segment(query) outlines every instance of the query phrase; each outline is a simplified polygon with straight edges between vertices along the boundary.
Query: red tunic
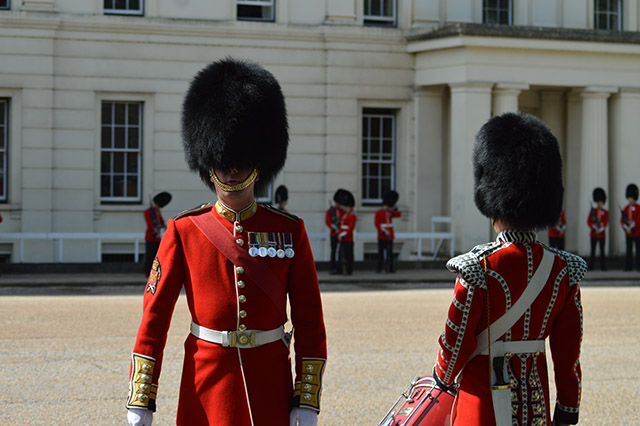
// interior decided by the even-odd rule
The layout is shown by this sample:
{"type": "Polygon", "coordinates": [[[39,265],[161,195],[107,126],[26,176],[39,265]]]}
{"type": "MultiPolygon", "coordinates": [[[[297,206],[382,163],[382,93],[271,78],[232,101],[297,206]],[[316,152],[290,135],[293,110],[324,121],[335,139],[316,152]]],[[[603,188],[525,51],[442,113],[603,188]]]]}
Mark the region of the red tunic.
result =
{"type": "MultiPolygon", "coordinates": [[[[490,336],[495,340],[513,341],[549,339],[554,366],[557,395],[555,414],[557,420],[567,423],[577,424],[581,389],[581,372],[579,358],[582,335],[582,313],[579,282],[586,271],[585,260],[566,252],[550,248],[537,241],[535,233],[507,230],[499,234],[496,242],[477,246],[469,253],[449,260],[447,267],[457,273],[454,300],[450,307],[444,332],[439,340],[441,346],[435,372],[443,382],[450,384],[461,374],[459,393],[453,411],[453,424],[468,426],[480,425],[487,426],[495,425],[491,391],[489,387],[490,373],[487,355],[478,355],[470,359],[477,345],[476,336],[487,327],[487,283],[485,277],[489,276],[490,293],[489,300],[491,321],[498,319],[517,301],[539,264],[544,250],[550,250],[555,256],[552,271],[542,290],[532,305],[510,330],[501,336],[490,336]]],[[[547,366],[544,354],[522,354],[511,357],[508,365],[509,379],[514,385],[511,389],[513,425],[551,425],[547,366]]]]}
{"type": "Polygon", "coordinates": [[[548,233],[548,237],[553,238],[565,238],[566,222],[565,215],[563,210],[555,226],[549,228],[548,233]]]}
{"type": "Polygon", "coordinates": [[[376,211],[374,218],[374,223],[377,229],[378,233],[378,240],[394,240],[395,235],[394,230],[392,223],[392,219],[396,217],[401,217],[402,213],[398,210],[389,211],[383,208],[376,211]],[[382,231],[387,230],[386,234],[382,231]]]}
{"type": "Polygon", "coordinates": [[[590,238],[604,239],[607,236],[605,231],[608,224],[609,218],[609,214],[607,210],[602,208],[593,208],[590,212],[588,216],[587,222],[590,228],[590,238]],[[594,218],[594,214],[595,216],[595,221],[594,218]]]}
{"type": "Polygon", "coordinates": [[[640,237],[640,206],[634,202],[627,205],[623,210],[625,215],[627,219],[630,223],[630,226],[626,226],[625,222],[623,217],[621,217],[620,222],[624,229],[626,237],[640,237]]]}
{"type": "Polygon", "coordinates": [[[326,210],[325,219],[326,226],[330,228],[330,236],[337,236],[338,234],[341,219],[345,211],[337,207],[332,207],[326,210]],[[336,223],[333,223],[332,216],[335,216],[336,223]]]}
{"type": "MultiPolygon", "coordinates": [[[[157,384],[160,376],[163,352],[173,310],[180,291],[184,289],[193,321],[202,326],[218,331],[249,330],[269,330],[280,327],[283,322],[280,312],[256,282],[250,280],[239,265],[234,265],[220,253],[190,219],[189,215],[205,215],[208,220],[221,222],[228,231],[228,238],[245,240],[242,249],[249,250],[248,232],[269,232],[275,235],[291,235],[295,256],[258,258],[273,271],[280,281],[268,285],[282,285],[289,298],[294,336],[296,360],[296,382],[300,381],[303,358],[326,359],[326,337],[319,288],[313,259],[303,221],[290,215],[254,203],[236,216],[242,219],[234,225],[234,214],[217,203],[215,210],[208,206],[188,213],[168,222],[144,296],[143,316],[133,352],[155,359],[152,383],[157,384]]],[[[254,348],[223,347],[188,334],[184,344],[185,352],[176,425],[263,426],[288,424],[290,406],[297,404],[293,399],[294,386],[288,347],[280,340],[254,348]]]]}
{"type": "Polygon", "coordinates": [[[344,211],[341,219],[340,230],[338,236],[339,242],[354,242],[354,237],[353,233],[355,229],[357,218],[353,211],[344,211]]]}
{"type": "Polygon", "coordinates": [[[145,241],[156,242],[160,242],[161,238],[158,233],[159,227],[164,227],[165,223],[159,208],[150,207],[144,211],[145,222],[147,226],[145,236],[145,241]],[[152,209],[155,214],[155,221],[152,215],[152,209]]]}

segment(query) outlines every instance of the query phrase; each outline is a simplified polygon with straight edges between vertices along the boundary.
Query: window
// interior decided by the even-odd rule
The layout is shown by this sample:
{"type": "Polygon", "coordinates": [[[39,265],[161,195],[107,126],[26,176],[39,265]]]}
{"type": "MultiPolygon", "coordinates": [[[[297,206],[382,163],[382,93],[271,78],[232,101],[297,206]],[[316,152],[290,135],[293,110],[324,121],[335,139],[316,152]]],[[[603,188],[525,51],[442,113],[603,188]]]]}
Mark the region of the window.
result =
{"type": "Polygon", "coordinates": [[[387,26],[396,26],[396,17],[397,13],[396,8],[396,0],[364,0],[364,25],[387,26]]]}
{"type": "Polygon", "coordinates": [[[143,0],[104,0],[104,13],[107,14],[132,15],[143,15],[143,0]]]}
{"type": "Polygon", "coordinates": [[[512,0],[483,0],[483,23],[512,25],[513,8],[512,0]]]}
{"type": "Polygon", "coordinates": [[[0,10],[6,10],[10,9],[10,1],[8,0],[0,0],[0,10]]]}
{"type": "Polygon", "coordinates": [[[142,161],[141,157],[142,129],[142,115],[143,103],[137,102],[102,101],[101,117],[101,184],[101,202],[141,202],[142,161]]]}
{"type": "Polygon", "coordinates": [[[8,175],[7,171],[8,159],[7,152],[9,131],[8,133],[9,107],[9,103],[7,99],[0,99],[0,202],[7,202],[7,181],[8,175]]]}
{"type": "Polygon", "coordinates": [[[395,142],[396,111],[389,109],[379,109],[365,108],[363,112],[362,127],[362,194],[363,204],[381,204],[383,195],[388,191],[394,189],[395,185],[394,179],[395,173],[395,142]]]}
{"type": "Polygon", "coordinates": [[[600,30],[623,30],[622,21],[622,0],[594,0],[594,28],[600,30]]]}
{"type": "Polygon", "coordinates": [[[273,182],[270,182],[267,187],[263,188],[262,191],[256,192],[255,197],[255,198],[258,203],[271,205],[272,204],[273,196],[273,182]]]}
{"type": "Polygon", "coordinates": [[[274,8],[274,0],[237,0],[237,16],[238,20],[274,21],[275,17],[274,8]]]}

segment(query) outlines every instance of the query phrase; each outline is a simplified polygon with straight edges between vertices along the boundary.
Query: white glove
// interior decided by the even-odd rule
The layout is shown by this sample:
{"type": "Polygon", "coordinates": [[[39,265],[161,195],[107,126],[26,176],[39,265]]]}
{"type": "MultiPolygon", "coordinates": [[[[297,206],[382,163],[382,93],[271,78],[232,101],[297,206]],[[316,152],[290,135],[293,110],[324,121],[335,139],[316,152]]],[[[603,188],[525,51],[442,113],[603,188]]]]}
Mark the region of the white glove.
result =
{"type": "Polygon", "coordinates": [[[318,420],[318,414],[316,411],[309,409],[296,407],[291,410],[290,415],[290,426],[317,426],[318,420]]]}
{"type": "Polygon", "coordinates": [[[147,409],[135,408],[128,408],[127,418],[129,426],[151,426],[153,419],[153,412],[147,409]]]}

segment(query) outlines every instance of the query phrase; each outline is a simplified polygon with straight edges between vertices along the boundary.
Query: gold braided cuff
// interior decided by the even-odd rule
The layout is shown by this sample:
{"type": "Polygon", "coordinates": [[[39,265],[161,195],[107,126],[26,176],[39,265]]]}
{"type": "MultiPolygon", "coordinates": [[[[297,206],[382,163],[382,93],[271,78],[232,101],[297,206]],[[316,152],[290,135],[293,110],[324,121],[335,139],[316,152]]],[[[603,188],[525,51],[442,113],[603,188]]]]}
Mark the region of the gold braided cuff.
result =
{"type": "Polygon", "coordinates": [[[258,171],[254,168],[252,172],[248,175],[246,179],[239,183],[235,185],[228,185],[219,180],[213,168],[208,171],[212,181],[224,191],[227,192],[237,192],[246,189],[249,185],[255,181],[258,175],[258,171]]]}
{"type": "Polygon", "coordinates": [[[157,385],[152,384],[153,374],[155,363],[155,359],[153,358],[134,353],[132,356],[132,371],[129,386],[129,391],[127,403],[127,408],[145,408],[155,412],[155,406],[157,390],[157,385]]]}
{"type": "Polygon", "coordinates": [[[308,358],[304,358],[302,362],[302,371],[301,382],[296,383],[294,391],[294,400],[300,407],[309,408],[319,412],[322,387],[322,381],[326,360],[322,359],[308,358]]]}

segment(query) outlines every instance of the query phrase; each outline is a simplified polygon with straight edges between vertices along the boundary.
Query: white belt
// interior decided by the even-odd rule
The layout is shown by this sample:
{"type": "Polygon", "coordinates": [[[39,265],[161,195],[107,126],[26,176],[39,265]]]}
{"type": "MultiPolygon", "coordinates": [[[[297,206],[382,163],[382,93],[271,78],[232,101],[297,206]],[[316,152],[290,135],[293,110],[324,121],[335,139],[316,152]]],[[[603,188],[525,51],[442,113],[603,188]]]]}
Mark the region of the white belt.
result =
{"type": "Polygon", "coordinates": [[[383,223],[379,225],[383,228],[387,228],[391,227],[392,229],[393,225],[394,224],[388,223],[383,223]]]}
{"type": "Polygon", "coordinates": [[[226,347],[251,348],[274,342],[281,339],[288,345],[288,343],[285,339],[286,334],[283,326],[268,331],[256,330],[232,331],[220,331],[209,329],[199,325],[192,321],[191,326],[191,334],[200,339],[226,347]]]}
{"type": "MultiPolygon", "coordinates": [[[[503,356],[507,353],[518,354],[545,352],[545,340],[526,340],[524,341],[497,341],[492,343],[491,348],[491,353],[493,357],[499,356],[503,356]]],[[[482,355],[488,355],[488,349],[485,349],[479,353],[482,355]]]]}

